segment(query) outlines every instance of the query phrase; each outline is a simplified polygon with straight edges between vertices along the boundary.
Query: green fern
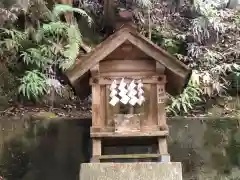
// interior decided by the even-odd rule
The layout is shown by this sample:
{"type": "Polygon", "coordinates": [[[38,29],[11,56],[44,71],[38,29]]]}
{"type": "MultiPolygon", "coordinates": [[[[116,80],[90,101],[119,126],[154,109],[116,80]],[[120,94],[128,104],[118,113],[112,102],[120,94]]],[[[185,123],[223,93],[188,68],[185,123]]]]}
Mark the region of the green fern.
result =
{"type": "Polygon", "coordinates": [[[61,62],[59,66],[60,66],[61,69],[65,70],[71,67],[74,63],[76,58],[77,58],[81,44],[82,44],[82,39],[81,34],[77,27],[74,25],[70,25],[70,26],[67,31],[68,37],[68,42],[69,44],[65,46],[65,50],[63,52],[63,56],[66,58],[65,61],[61,62]]]}
{"type": "Polygon", "coordinates": [[[0,41],[1,48],[2,48],[7,51],[11,51],[13,50],[18,51],[22,45],[21,45],[23,41],[25,41],[28,37],[28,33],[26,32],[22,32],[17,30],[11,29],[0,28],[0,36],[2,39],[1,43],[0,41]]]}
{"type": "MultiPolygon", "coordinates": [[[[75,8],[68,5],[57,4],[54,8],[52,12],[48,16],[54,18],[48,18],[48,21],[43,22],[38,24],[37,29],[32,26],[22,32],[14,29],[0,29],[1,36],[0,47],[0,54],[4,54],[4,51],[10,52],[16,52],[14,53],[19,54],[22,60],[28,70],[22,78],[21,79],[21,83],[19,87],[19,93],[25,96],[29,99],[38,99],[40,96],[45,94],[47,90],[46,75],[44,74],[48,72],[47,68],[53,66],[51,65],[56,65],[63,70],[67,69],[73,65],[79,53],[79,50],[82,44],[82,36],[78,25],[75,20],[70,24],[65,22],[61,22],[59,18],[61,14],[68,12],[75,12],[86,18],[90,26],[92,23],[92,19],[88,16],[86,12],[81,9],[75,8]],[[24,45],[23,41],[29,41],[27,46],[24,45]],[[33,71],[29,70],[29,69],[33,68],[33,71]]],[[[39,2],[35,2],[30,6],[34,6],[33,9],[36,9],[35,5],[39,2]]],[[[43,18],[35,14],[33,15],[39,18],[43,18]]],[[[41,3],[44,9],[45,5],[41,3]]],[[[35,13],[30,11],[27,13],[35,13]]],[[[49,12],[45,9],[44,12],[49,12]]]]}
{"type": "Polygon", "coordinates": [[[39,31],[39,33],[41,33],[42,35],[49,36],[53,36],[51,35],[55,36],[58,35],[56,36],[60,36],[64,34],[68,28],[69,27],[68,24],[58,21],[59,22],[51,22],[47,24],[43,24],[43,25],[39,31]]]}
{"type": "Polygon", "coordinates": [[[56,4],[53,10],[53,14],[56,19],[58,19],[60,16],[61,15],[64,13],[69,12],[73,12],[77,13],[86,18],[88,23],[90,24],[88,25],[92,25],[93,22],[91,17],[83,10],[79,8],[73,8],[72,6],[68,5],[61,4],[57,4],[57,6],[56,4]]]}
{"type": "Polygon", "coordinates": [[[22,52],[21,56],[23,57],[23,62],[27,65],[37,65],[38,68],[44,68],[47,64],[51,64],[52,63],[51,56],[52,54],[50,50],[49,52],[50,47],[46,46],[39,46],[36,48],[30,48],[23,52],[22,52]]]}

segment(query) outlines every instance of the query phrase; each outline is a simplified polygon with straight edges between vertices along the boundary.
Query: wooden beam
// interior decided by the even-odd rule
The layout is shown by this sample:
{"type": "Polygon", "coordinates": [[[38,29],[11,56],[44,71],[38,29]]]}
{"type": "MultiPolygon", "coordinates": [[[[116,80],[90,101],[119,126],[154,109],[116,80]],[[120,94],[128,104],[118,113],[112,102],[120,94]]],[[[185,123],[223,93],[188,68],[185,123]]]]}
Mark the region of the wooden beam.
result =
{"type": "MultiPolygon", "coordinates": [[[[90,80],[90,84],[93,84],[97,83],[95,84],[106,85],[111,85],[114,79],[115,81],[116,79],[117,84],[120,84],[122,77],[121,78],[117,77],[119,78],[113,78],[105,77],[107,78],[101,77],[94,77],[96,78],[91,78],[90,80]]],[[[160,76],[155,76],[147,78],[139,78],[140,79],[142,80],[142,83],[147,84],[164,84],[166,83],[166,79],[164,75],[160,76]]],[[[130,78],[124,78],[124,79],[126,83],[130,83],[133,79],[138,79],[138,78],[132,77],[130,78]]]]}
{"type": "Polygon", "coordinates": [[[114,159],[139,159],[154,158],[158,158],[162,156],[159,154],[123,154],[121,155],[104,155],[97,157],[101,160],[114,159]]]}
{"type": "Polygon", "coordinates": [[[169,131],[157,131],[143,132],[139,131],[141,132],[126,132],[122,133],[110,132],[91,132],[91,137],[94,138],[112,138],[112,137],[116,138],[127,137],[163,137],[168,136],[169,131]]]}
{"type": "Polygon", "coordinates": [[[140,79],[146,77],[158,76],[160,74],[155,73],[157,72],[148,71],[146,72],[101,72],[101,77],[111,77],[109,78],[115,77],[119,78],[120,77],[134,77],[132,78],[140,79]]]}
{"type": "MultiPolygon", "coordinates": [[[[123,54],[129,54],[129,52],[124,52],[120,51],[118,54],[119,57],[116,57],[116,59],[113,59],[101,61],[100,70],[101,74],[103,72],[150,72],[148,71],[156,72],[156,61],[148,57],[148,59],[129,59],[125,57],[122,57],[124,59],[121,59],[122,53],[123,54]]],[[[125,46],[121,47],[122,48],[125,46]]],[[[117,54],[117,52],[115,53],[117,54]]],[[[135,53],[137,53],[136,51],[135,53]]]]}
{"type": "MultiPolygon", "coordinates": [[[[110,125],[105,125],[104,127],[94,126],[91,127],[90,130],[91,133],[114,133],[112,132],[119,133],[119,132],[115,132],[115,129],[114,125],[108,126],[110,125]]],[[[160,125],[152,127],[151,125],[151,129],[149,126],[141,126],[141,132],[146,133],[144,132],[148,133],[150,132],[154,133],[152,132],[164,131],[168,131],[168,128],[164,129],[162,129],[162,126],[158,126],[160,125]]]]}

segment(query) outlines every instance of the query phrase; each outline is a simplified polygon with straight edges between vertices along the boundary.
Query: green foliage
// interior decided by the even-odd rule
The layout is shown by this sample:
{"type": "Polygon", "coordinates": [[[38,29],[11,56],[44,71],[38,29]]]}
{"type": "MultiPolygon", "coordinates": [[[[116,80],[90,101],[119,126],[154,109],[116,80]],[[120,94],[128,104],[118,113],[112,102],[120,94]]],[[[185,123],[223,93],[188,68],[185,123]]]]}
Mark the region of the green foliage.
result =
{"type": "MultiPolygon", "coordinates": [[[[169,97],[171,104],[166,108],[167,112],[172,114],[177,115],[181,112],[188,113],[193,107],[193,105],[197,103],[202,101],[201,97],[202,93],[202,89],[200,88],[199,75],[194,72],[188,84],[188,85],[180,96],[176,97],[171,96],[169,97]]],[[[181,50],[180,46],[182,45],[181,41],[176,40],[172,38],[164,37],[164,35],[158,30],[154,30],[153,32],[153,36],[152,40],[157,44],[163,47],[170,53],[174,55],[175,54],[179,53],[181,50]]]]}
{"type": "Polygon", "coordinates": [[[177,41],[173,39],[169,38],[164,38],[162,43],[162,47],[163,45],[167,50],[169,53],[174,54],[178,52],[179,52],[180,46],[180,42],[177,41]]]}
{"type": "Polygon", "coordinates": [[[69,44],[65,46],[65,48],[62,54],[65,58],[66,59],[59,64],[60,68],[64,70],[70,68],[74,63],[78,55],[79,49],[82,42],[81,34],[80,33],[76,27],[77,26],[71,25],[70,26],[67,31],[68,36],[68,40],[69,44]]]}
{"type": "Polygon", "coordinates": [[[211,165],[214,169],[218,171],[218,175],[213,176],[211,179],[218,179],[235,180],[239,180],[239,169],[235,169],[234,167],[238,167],[240,162],[239,156],[240,148],[240,138],[239,133],[240,133],[238,125],[239,124],[238,119],[229,118],[223,119],[215,118],[210,120],[210,119],[206,121],[207,128],[204,134],[204,149],[210,151],[211,159],[211,165]]]}
{"type": "Polygon", "coordinates": [[[23,62],[27,65],[36,65],[38,69],[39,68],[42,68],[47,65],[52,63],[52,59],[50,59],[50,58],[52,54],[47,50],[51,49],[50,47],[46,46],[38,46],[38,48],[30,48],[25,50],[27,51],[22,52],[21,56],[23,57],[23,62]]]}
{"type": "Polygon", "coordinates": [[[239,15],[240,11],[236,9],[226,9],[228,1],[224,0],[219,1],[213,0],[199,0],[180,2],[183,4],[173,3],[177,1],[170,1],[164,0],[160,2],[156,1],[152,1],[151,13],[145,8],[140,9],[136,8],[134,12],[137,16],[141,26],[145,28],[145,34],[152,34],[152,40],[157,44],[165,48],[167,51],[176,56],[182,61],[199,74],[199,87],[193,87],[190,83],[189,86],[191,87],[186,89],[181,96],[173,98],[171,100],[173,104],[168,108],[169,112],[174,107],[176,113],[188,108],[183,107],[195,108],[195,100],[191,101],[187,100],[188,103],[185,103],[185,94],[192,94],[191,89],[201,88],[199,97],[203,96],[208,99],[209,97],[213,99],[219,96],[228,96],[230,82],[228,78],[228,74],[237,74],[239,67],[238,61],[240,56],[240,42],[239,35],[240,31],[239,27],[240,17],[239,15]],[[186,104],[182,106],[178,104],[181,103],[186,104]],[[152,28],[148,28],[150,24],[152,28]]]}
{"type": "Polygon", "coordinates": [[[38,98],[45,94],[47,90],[46,77],[45,75],[37,70],[33,70],[31,71],[26,71],[26,72],[25,76],[21,79],[21,84],[19,87],[19,93],[24,94],[22,95],[26,97],[29,99],[40,99],[38,98]]]}
{"type": "Polygon", "coordinates": [[[1,46],[0,52],[0,56],[3,56],[5,52],[6,51],[10,52],[14,52],[19,51],[22,46],[21,43],[25,40],[27,39],[28,35],[26,32],[23,32],[13,29],[10,30],[10,29],[1,28],[0,31],[0,37],[4,39],[0,42],[0,48],[1,46]]]}
{"type": "Polygon", "coordinates": [[[177,115],[181,112],[188,113],[193,107],[193,105],[197,103],[202,101],[201,97],[202,91],[200,87],[200,85],[198,81],[196,81],[194,76],[197,76],[194,74],[193,73],[192,77],[189,82],[187,87],[185,88],[183,93],[178,96],[180,97],[170,97],[171,104],[166,108],[167,112],[172,113],[175,115],[177,115]]]}
{"type": "Polygon", "coordinates": [[[146,8],[151,8],[152,7],[152,3],[151,0],[136,0],[136,3],[142,7],[144,8],[148,7],[146,8]]]}
{"type": "Polygon", "coordinates": [[[81,9],[72,7],[67,5],[58,4],[54,6],[52,12],[48,10],[44,3],[37,0],[35,0],[30,3],[25,15],[27,17],[31,19],[33,15],[35,17],[34,21],[36,22],[37,26],[28,25],[23,31],[16,28],[4,28],[0,29],[1,36],[0,51],[0,55],[5,58],[5,56],[12,56],[16,62],[19,58],[24,65],[25,74],[20,79],[20,84],[19,91],[21,94],[29,99],[37,99],[46,93],[50,87],[56,85],[47,84],[48,77],[55,78],[54,72],[48,72],[51,70],[55,71],[57,66],[64,71],[73,65],[79,53],[79,50],[82,44],[82,35],[75,20],[69,23],[60,21],[60,15],[66,12],[76,12],[86,18],[90,25],[92,24],[92,19],[88,16],[86,12],[81,9]],[[38,11],[36,7],[41,7],[45,15],[39,16],[33,12],[34,9],[38,11]]]}
{"type": "Polygon", "coordinates": [[[88,25],[92,25],[93,22],[91,17],[89,16],[88,15],[85,11],[79,8],[73,8],[72,6],[68,5],[59,4],[55,6],[53,10],[53,13],[54,17],[58,19],[60,16],[61,15],[64,13],[69,12],[73,12],[77,13],[86,18],[88,23],[90,24],[88,25]]]}
{"type": "Polygon", "coordinates": [[[174,55],[175,54],[180,52],[181,50],[182,42],[179,40],[174,39],[171,37],[166,36],[163,34],[162,34],[160,29],[153,29],[151,40],[155,43],[164,48],[170,53],[174,55]]]}

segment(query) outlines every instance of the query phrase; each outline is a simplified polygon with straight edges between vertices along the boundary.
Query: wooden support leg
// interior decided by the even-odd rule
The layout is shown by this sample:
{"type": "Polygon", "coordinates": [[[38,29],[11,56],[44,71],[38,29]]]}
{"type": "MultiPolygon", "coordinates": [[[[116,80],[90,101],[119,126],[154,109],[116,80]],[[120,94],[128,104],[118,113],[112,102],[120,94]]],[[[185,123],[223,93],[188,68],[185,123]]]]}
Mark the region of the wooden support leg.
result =
{"type": "Polygon", "coordinates": [[[168,153],[167,142],[167,141],[166,137],[159,137],[158,140],[159,152],[161,155],[161,160],[159,161],[164,162],[170,162],[170,157],[168,153]]]}
{"type": "Polygon", "coordinates": [[[92,157],[91,162],[100,162],[99,158],[97,157],[101,156],[102,152],[102,146],[101,139],[97,138],[99,139],[94,138],[93,140],[92,138],[92,157]]]}

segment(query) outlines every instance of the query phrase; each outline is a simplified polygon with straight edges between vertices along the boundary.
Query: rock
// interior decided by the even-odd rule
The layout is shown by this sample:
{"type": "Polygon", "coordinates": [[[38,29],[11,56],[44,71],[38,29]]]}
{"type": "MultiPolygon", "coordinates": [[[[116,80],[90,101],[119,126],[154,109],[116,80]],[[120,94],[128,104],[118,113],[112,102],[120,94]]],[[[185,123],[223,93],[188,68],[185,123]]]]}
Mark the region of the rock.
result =
{"type": "Polygon", "coordinates": [[[182,168],[181,163],[176,162],[166,163],[158,163],[160,162],[154,163],[142,162],[140,163],[85,163],[81,165],[80,178],[80,180],[182,180],[182,168]]]}

